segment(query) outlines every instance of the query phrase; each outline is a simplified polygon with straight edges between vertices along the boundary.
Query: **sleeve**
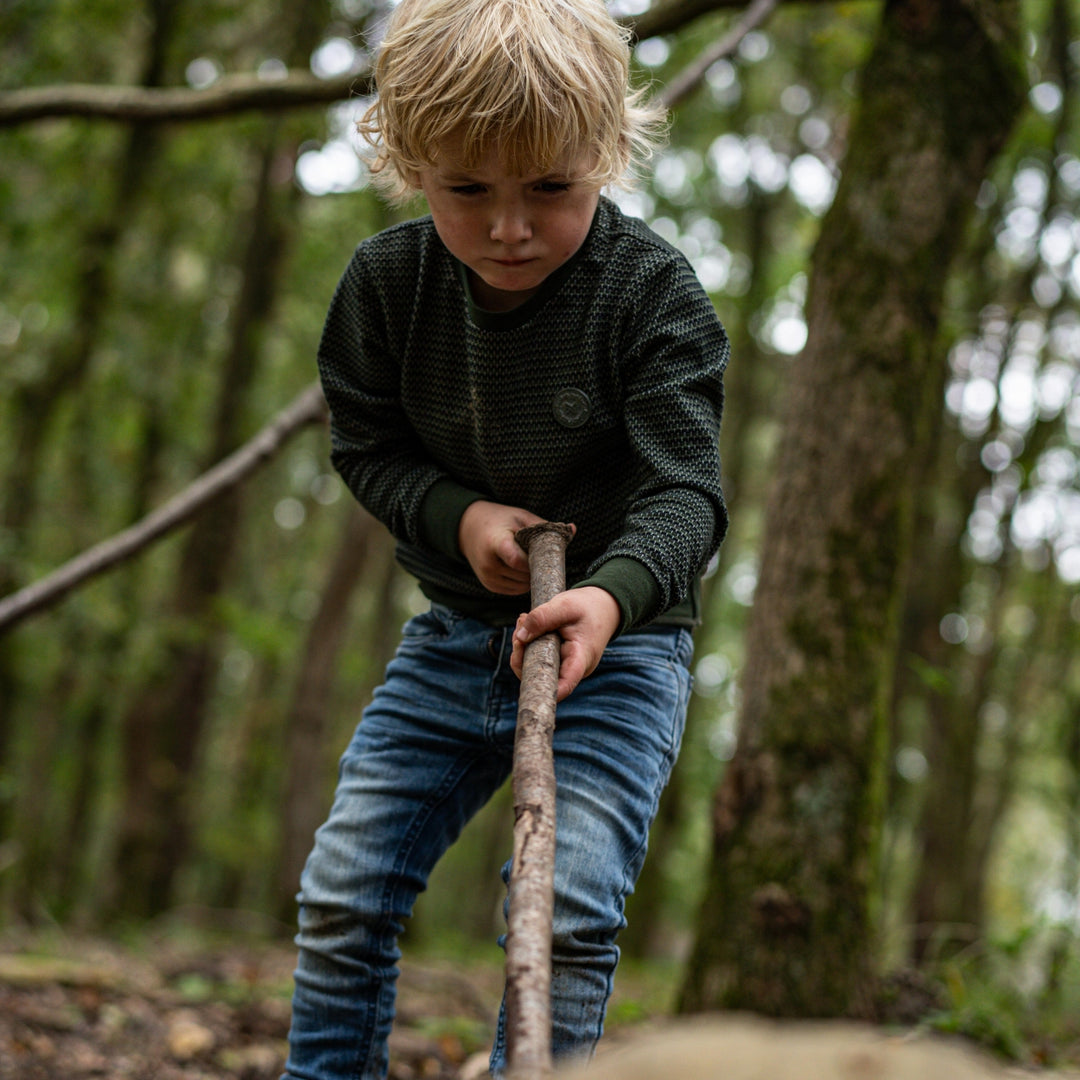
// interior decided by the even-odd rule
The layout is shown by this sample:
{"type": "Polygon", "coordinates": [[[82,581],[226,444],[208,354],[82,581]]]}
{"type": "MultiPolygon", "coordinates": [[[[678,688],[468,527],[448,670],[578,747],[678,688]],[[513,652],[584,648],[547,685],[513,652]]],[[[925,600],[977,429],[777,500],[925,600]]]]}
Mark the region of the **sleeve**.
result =
{"type": "Polygon", "coordinates": [[[622,528],[579,585],[600,585],[614,594],[623,613],[623,630],[644,624],[683,600],[724,538],[728,521],[721,485],[719,433],[724,398],[723,375],[729,359],[729,342],[714,308],[688,263],[680,256],[674,257],[652,272],[636,295],[648,301],[629,306],[624,324],[622,352],[625,380],[623,423],[632,463],[633,484],[622,528]]]}
{"type": "Polygon", "coordinates": [[[401,370],[388,329],[396,315],[376,285],[362,244],[357,250],[338,285],[330,305],[318,351],[319,374],[330,411],[331,461],[353,494],[399,540],[432,548],[452,558],[462,559],[457,546],[457,523],[466,506],[483,496],[456,483],[428,454],[406,415],[400,396],[401,370]]]}

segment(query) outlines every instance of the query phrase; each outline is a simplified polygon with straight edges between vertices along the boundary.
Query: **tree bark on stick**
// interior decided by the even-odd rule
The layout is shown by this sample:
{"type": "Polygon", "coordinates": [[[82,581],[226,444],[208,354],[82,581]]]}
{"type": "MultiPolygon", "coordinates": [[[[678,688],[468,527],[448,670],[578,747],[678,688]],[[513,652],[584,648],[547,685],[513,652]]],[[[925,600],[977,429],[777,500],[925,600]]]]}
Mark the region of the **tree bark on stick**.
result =
{"type": "MultiPolygon", "coordinates": [[[[0,91],[0,129],[55,118],[78,118],[148,124],[186,122],[227,117],[250,111],[269,113],[328,104],[362,97],[372,92],[371,74],[366,69],[323,79],[294,67],[279,81],[269,82],[254,73],[227,75],[205,89],[175,86],[124,86],[76,83],[25,87],[0,91]]],[[[709,13],[747,7],[747,13],[727,47],[721,42],[714,47],[711,61],[728,54],[747,31],[757,25],[781,2],[792,5],[794,0],[692,0],[675,0],[621,21],[630,27],[634,40],[675,33],[709,13]]],[[[677,76],[672,85],[679,84],[678,97],[701,80],[708,63],[705,57],[693,65],[698,74],[677,76]]],[[[831,0],[799,0],[800,6],[827,3],[831,0]]]]}
{"type": "MultiPolygon", "coordinates": [[[[551,946],[554,897],[555,826],[555,782],[552,740],[554,730],[561,643],[558,633],[549,633],[530,643],[525,649],[516,730],[512,781],[515,819],[506,952],[507,1046],[509,1074],[513,1080],[537,1080],[551,1073],[551,946]]],[[[565,589],[565,549],[572,532],[567,524],[545,523],[520,530],[516,539],[529,556],[532,605],[537,607],[565,589]]]]}

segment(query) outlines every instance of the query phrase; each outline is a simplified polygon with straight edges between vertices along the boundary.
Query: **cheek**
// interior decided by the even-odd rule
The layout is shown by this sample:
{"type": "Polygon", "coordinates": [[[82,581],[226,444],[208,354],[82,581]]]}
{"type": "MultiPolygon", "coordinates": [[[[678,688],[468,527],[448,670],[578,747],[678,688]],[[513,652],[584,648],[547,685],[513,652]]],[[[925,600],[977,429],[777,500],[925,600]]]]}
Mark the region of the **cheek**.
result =
{"type": "Polygon", "coordinates": [[[466,251],[473,242],[473,230],[468,221],[459,214],[444,215],[435,215],[436,229],[445,246],[456,254],[466,251]]]}
{"type": "Polygon", "coordinates": [[[559,231],[559,246],[564,258],[568,258],[578,250],[588,234],[592,219],[592,214],[579,213],[563,223],[559,231]]]}

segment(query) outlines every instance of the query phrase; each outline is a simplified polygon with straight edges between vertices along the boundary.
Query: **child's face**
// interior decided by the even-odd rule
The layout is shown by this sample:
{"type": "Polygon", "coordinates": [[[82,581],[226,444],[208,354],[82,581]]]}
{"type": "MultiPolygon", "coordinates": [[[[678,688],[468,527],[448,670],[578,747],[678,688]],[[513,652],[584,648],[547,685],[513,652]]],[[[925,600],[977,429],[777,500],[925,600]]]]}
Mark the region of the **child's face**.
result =
{"type": "Polygon", "coordinates": [[[580,181],[590,163],[586,154],[570,159],[553,172],[523,176],[511,175],[495,150],[487,154],[475,169],[463,168],[459,145],[453,140],[441,147],[437,165],[421,171],[420,179],[438,234],[449,251],[468,268],[475,301],[488,310],[508,310],[527,300],[544,280],[576,252],[588,234],[599,197],[598,187],[580,181]]]}

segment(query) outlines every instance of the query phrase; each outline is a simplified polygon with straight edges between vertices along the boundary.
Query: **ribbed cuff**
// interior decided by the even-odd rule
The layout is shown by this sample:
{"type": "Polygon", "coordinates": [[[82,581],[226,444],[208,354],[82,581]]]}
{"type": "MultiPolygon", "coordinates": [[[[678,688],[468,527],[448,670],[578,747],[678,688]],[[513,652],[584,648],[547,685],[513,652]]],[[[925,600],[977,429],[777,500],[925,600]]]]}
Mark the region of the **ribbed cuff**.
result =
{"type": "Polygon", "coordinates": [[[428,490],[421,503],[418,522],[420,540],[424,545],[445,556],[460,560],[462,556],[458,542],[458,534],[461,517],[469,505],[485,498],[483,494],[467,488],[448,477],[435,482],[428,490]]]}
{"type": "Polygon", "coordinates": [[[659,586],[652,574],[643,564],[629,557],[616,557],[602,564],[592,576],[575,584],[575,588],[590,586],[600,587],[611,593],[619,605],[623,617],[619,633],[626,632],[654,614],[661,603],[661,595],[659,586]]]}

